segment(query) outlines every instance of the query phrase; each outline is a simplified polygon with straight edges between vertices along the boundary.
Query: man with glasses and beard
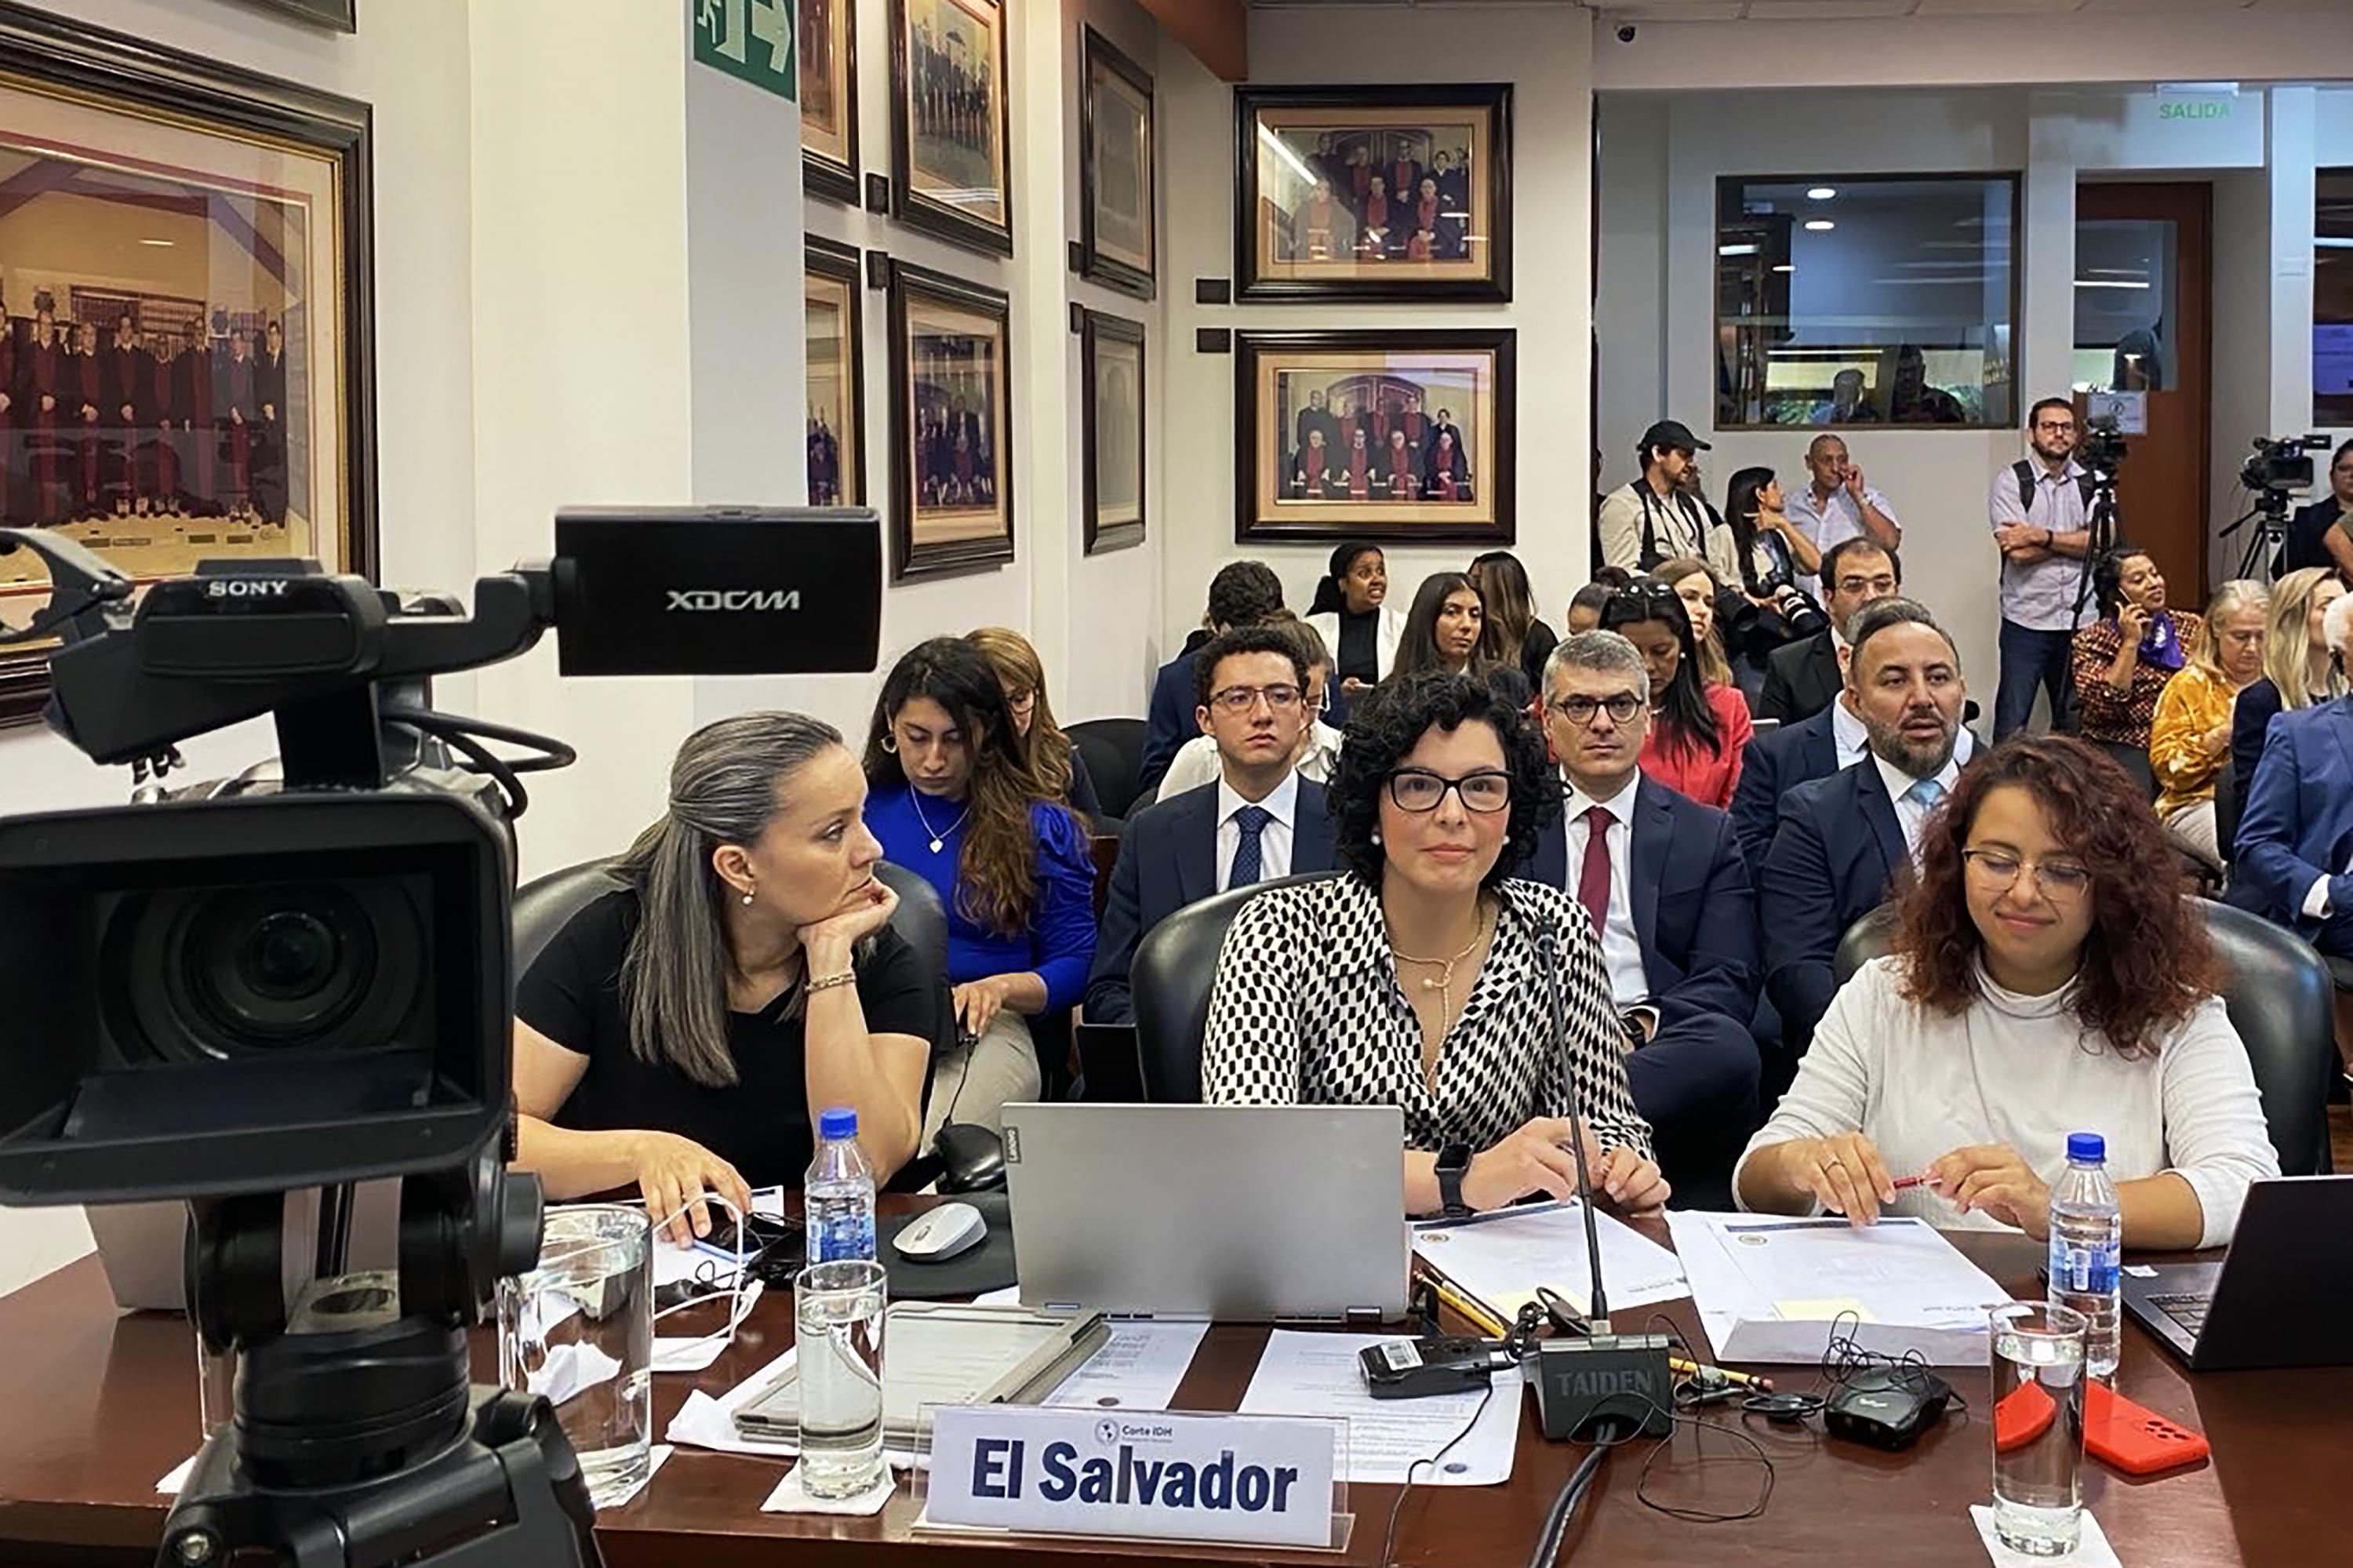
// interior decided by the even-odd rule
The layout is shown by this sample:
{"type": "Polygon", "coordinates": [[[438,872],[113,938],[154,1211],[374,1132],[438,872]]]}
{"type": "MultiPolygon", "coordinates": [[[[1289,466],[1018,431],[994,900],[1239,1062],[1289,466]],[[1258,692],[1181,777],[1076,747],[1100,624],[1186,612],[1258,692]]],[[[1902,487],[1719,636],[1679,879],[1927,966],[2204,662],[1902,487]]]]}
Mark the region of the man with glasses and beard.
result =
{"type": "Polygon", "coordinates": [[[1129,975],[1137,945],[1155,925],[1186,906],[1235,887],[1334,866],[1332,827],[1322,786],[1301,779],[1296,764],[1302,739],[1317,715],[1308,700],[1309,669],[1296,638],[1283,627],[1259,625],[1229,629],[1212,639],[1198,655],[1198,725],[1214,741],[1219,760],[1219,780],[1159,801],[1135,815],[1122,841],[1102,919],[1086,994],[1089,1022],[1132,1022],[1129,975]]]}
{"type": "Polygon", "coordinates": [[[1914,869],[1921,831],[1930,812],[1959,777],[1955,753],[1967,693],[1956,645],[1926,608],[1915,601],[1893,598],[1875,600],[1858,614],[1851,626],[1845,691],[1869,735],[1865,758],[1831,778],[1799,786],[1785,795],[1758,883],[1766,988],[1781,1019],[1788,1054],[1778,1084],[1767,1067],[1768,1098],[1785,1087],[1836,989],[1832,967],[1838,943],[1850,926],[1881,904],[1914,869]]]}
{"type": "Polygon", "coordinates": [[[2072,696],[2071,648],[2080,620],[2077,605],[2084,559],[2089,549],[2090,475],[2073,458],[2078,430],[2073,404],[2067,398],[2047,397],[2032,405],[2028,424],[2033,455],[1996,473],[1989,494],[1989,521],[2002,560],[2000,573],[2000,679],[1995,702],[1994,738],[1997,743],[2027,725],[2038,685],[2049,694],[2052,731],[2064,730],[2072,696]]]}

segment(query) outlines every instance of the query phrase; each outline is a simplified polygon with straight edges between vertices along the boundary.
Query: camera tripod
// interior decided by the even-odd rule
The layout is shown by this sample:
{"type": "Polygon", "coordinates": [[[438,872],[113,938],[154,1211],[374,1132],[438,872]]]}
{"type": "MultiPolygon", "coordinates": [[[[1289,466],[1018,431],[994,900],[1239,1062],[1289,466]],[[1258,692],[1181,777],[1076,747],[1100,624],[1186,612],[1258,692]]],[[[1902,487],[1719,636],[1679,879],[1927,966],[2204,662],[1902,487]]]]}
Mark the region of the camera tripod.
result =
{"type": "Polygon", "coordinates": [[[2274,578],[2273,567],[2284,545],[2289,496],[2286,492],[2267,487],[2260,491],[2253,505],[2219,535],[2226,539],[2253,524],[2253,529],[2235,577],[2264,582],[2274,578]]]}
{"type": "Polygon", "coordinates": [[[2115,546],[2120,539],[2120,519],[2116,495],[2116,476],[2113,469],[2094,469],[2086,513],[2086,539],[2073,604],[2073,620],[2079,625],[2090,597],[2094,565],[2104,552],[2115,546]]]}
{"type": "Polygon", "coordinates": [[[601,1562],[586,1478],[545,1398],[470,1386],[466,1328],[480,1317],[481,1291],[501,1274],[522,1272],[536,1262],[543,1208],[536,1178],[505,1173],[493,1153],[470,1166],[403,1181],[398,1305],[358,1327],[333,1332],[286,1332],[280,1269],[282,1192],[198,1202],[189,1274],[191,1313],[209,1349],[239,1351],[235,1422],[208,1439],[165,1522],[158,1568],[222,1568],[253,1552],[272,1552],[289,1568],[333,1568],[396,1562],[421,1568],[596,1568],[601,1562]]]}

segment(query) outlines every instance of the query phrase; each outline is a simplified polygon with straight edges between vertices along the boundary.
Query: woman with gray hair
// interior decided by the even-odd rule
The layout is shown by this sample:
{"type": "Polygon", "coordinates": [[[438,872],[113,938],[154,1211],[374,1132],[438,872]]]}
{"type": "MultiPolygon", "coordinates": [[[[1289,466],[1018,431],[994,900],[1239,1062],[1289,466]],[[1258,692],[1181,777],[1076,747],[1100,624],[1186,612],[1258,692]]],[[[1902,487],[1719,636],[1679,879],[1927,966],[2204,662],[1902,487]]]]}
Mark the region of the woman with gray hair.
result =
{"type": "Polygon", "coordinates": [[[2231,754],[2234,708],[2239,694],[2264,676],[2270,593],[2264,584],[2239,578],[2223,584],[2211,597],[2184,668],[2164,685],[2154,712],[2148,750],[2154,777],[2161,790],[2154,808],[2176,842],[2216,871],[2223,870],[2226,858],[2219,842],[2216,797],[2218,775],[2231,754]]]}
{"type": "Polygon", "coordinates": [[[816,1112],[837,1106],[857,1110],[860,1145],[880,1182],[915,1152],[941,980],[889,925],[898,898],[874,874],[882,848],[864,825],[865,776],[836,729],[801,715],[757,712],[714,722],[687,738],[672,765],[668,810],[610,869],[622,885],[589,903],[561,929],[517,984],[514,1078],[518,1112],[518,1167],[538,1171],[552,1200],[635,1185],[674,1241],[709,1234],[708,1191],[748,1209],[751,1187],[797,1183],[813,1153],[816,1112]]]}

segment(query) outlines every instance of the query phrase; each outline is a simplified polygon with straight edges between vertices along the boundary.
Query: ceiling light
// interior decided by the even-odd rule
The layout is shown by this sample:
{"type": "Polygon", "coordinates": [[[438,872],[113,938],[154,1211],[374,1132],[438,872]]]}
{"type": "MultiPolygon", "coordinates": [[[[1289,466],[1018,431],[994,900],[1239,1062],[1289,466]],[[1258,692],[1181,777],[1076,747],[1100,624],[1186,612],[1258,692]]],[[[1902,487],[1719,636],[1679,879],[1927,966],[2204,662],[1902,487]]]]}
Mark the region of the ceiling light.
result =
{"type": "Polygon", "coordinates": [[[1836,226],[1832,220],[1825,219],[1815,219],[1805,222],[1804,228],[1810,232],[1828,232],[1833,230],[1836,226]]]}
{"type": "Polygon", "coordinates": [[[2117,289],[2147,291],[2151,288],[2150,282],[2109,279],[2085,279],[2080,278],[2073,281],[2075,289],[2117,289]]]}
{"type": "Polygon", "coordinates": [[[1781,264],[1774,267],[1772,270],[1777,273],[1785,274],[1791,274],[1796,270],[1795,266],[1788,264],[1781,264]]]}
{"type": "Polygon", "coordinates": [[[1759,247],[1754,243],[1720,244],[1718,254],[1726,257],[1735,256],[1756,255],[1759,247]]]}
{"type": "Polygon", "coordinates": [[[172,248],[175,246],[175,240],[163,238],[142,238],[137,242],[142,246],[159,248],[172,248]]]}
{"type": "Polygon", "coordinates": [[[1835,187],[1825,185],[1819,185],[1809,188],[1806,194],[1809,199],[1820,201],[1832,199],[1838,193],[1835,187]]]}

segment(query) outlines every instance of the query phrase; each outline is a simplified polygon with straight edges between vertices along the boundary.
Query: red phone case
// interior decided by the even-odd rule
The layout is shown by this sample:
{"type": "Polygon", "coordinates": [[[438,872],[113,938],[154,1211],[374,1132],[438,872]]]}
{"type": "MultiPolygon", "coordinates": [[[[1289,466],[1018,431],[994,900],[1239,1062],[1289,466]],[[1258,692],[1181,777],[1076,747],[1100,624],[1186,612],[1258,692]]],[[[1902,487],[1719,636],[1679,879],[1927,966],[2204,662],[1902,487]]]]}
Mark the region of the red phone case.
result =
{"type": "Polygon", "coordinates": [[[2007,1452],[2041,1436],[2055,1419],[2056,1404],[2037,1383],[2021,1383],[1994,1404],[1993,1418],[1997,1450],[2007,1452]]]}
{"type": "Polygon", "coordinates": [[[2085,1446],[2094,1456],[2131,1475],[2146,1475],[2200,1461],[2209,1456],[2210,1445],[2201,1434],[2176,1424],[2094,1382],[2086,1390],[2085,1446]]]}

